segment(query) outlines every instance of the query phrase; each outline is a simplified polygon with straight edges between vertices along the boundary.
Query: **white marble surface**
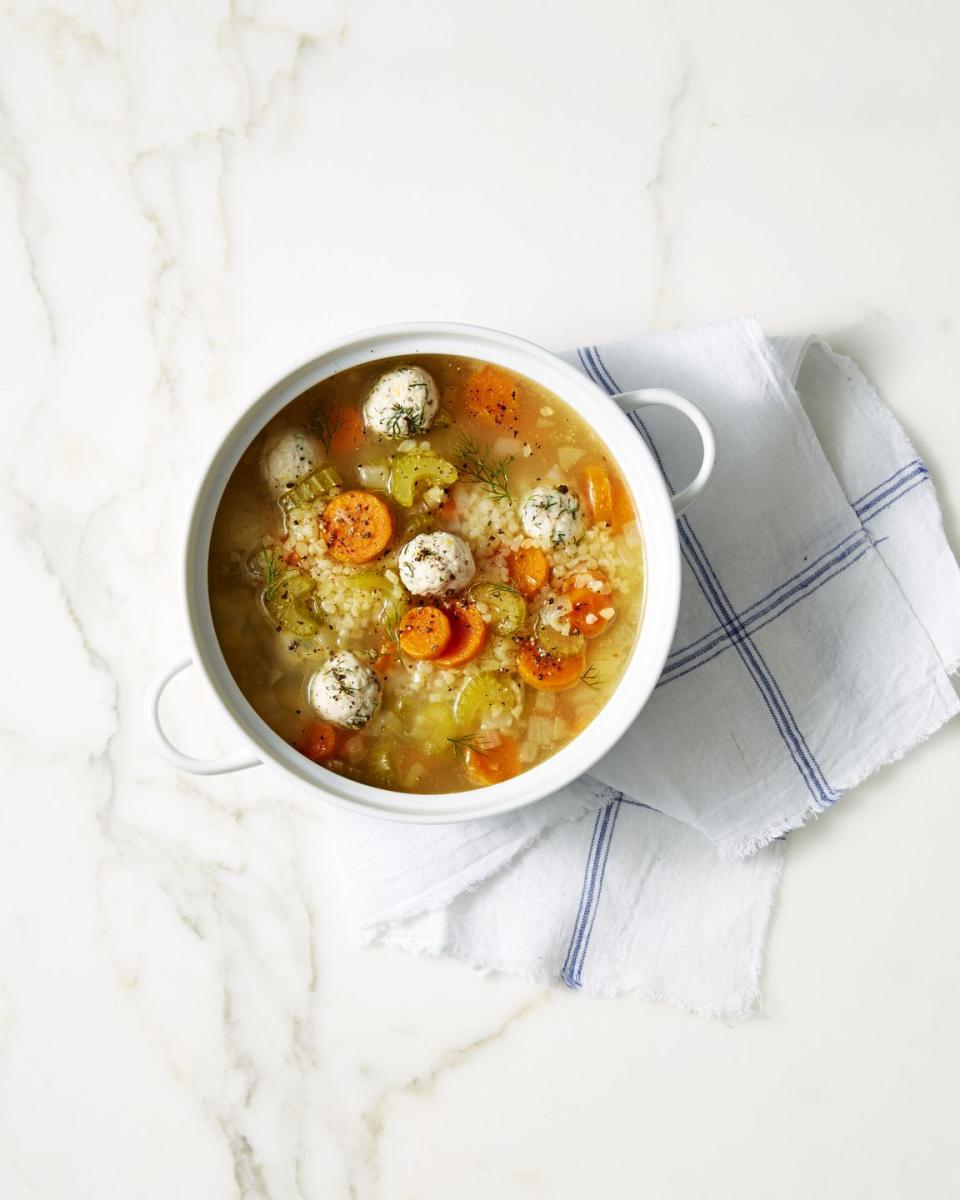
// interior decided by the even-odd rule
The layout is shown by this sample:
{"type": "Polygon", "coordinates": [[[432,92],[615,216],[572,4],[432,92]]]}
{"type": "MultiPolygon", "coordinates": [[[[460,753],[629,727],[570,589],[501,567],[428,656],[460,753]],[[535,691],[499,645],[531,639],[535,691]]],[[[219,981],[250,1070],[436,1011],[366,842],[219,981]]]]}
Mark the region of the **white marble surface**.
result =
{"type": "MultiPolygon", "coordinates": [[[[3,561],[0,846],[0,1194],[6,1200],[224,1200],[234,1197],[412,1200],[538,1197],[946,1197],[960,1194],[955,1141],[960,1069],[956,870],[960,729],[951,727],[791,841],[766,964],[762,1016],[735,1028],[633,1000],[603,1002],[356,944],[327,827],[261,772],[209,782],[179,778],[156,759],[140,721],[145,681],[181,647],[177,545],[188,490],[220,431],[262,383],[336,332],[424,315],[493,324],[557,347],[754,310],[772,332],[821,330],[863,363],[926,455],[959,540],[960,183],[960,14],[951,0],[911,4],[595,0],[588,4],[358,0],[99,0],[43,4],[5,0],[0,9],[0,551],[3,561]]],[[[182,679],[170,715],[194,751],[229,746],[194,680],[182,679]]]]}

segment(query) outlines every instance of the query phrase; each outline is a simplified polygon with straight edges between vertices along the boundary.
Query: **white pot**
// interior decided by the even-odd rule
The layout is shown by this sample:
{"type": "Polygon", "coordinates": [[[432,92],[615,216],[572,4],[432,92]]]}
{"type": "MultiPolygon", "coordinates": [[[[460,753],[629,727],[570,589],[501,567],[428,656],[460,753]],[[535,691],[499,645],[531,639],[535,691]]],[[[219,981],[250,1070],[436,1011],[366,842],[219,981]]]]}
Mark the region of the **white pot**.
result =
{"type": "Polygon", "coordinates": [[[657,682],[674,635],[680,596],[680,559],[676,519],[707,485],[714,464],[714,439],[703,413],[683,397],[660,389],[646,389],[609,398],[585,376],[543,348],[509,335],[468,325],[429,322],[388,326],[356,334],[332,343],[309,362],[292,371],[254,401],[223,439],[203,476],[192,507],[185,543],[183,580],[190,651],[158,678],[147,696],[147,716],[162,755],[178,769],[197,774],[219,774],[265,764],[316,797],[368,815],[415,822],[455,822],[507,812],[547,796],[588,770],[621,736],[638,715],[657,682]],[[646,554],[646,596],[644,617],[634,649],[614,694],[586,729],[552,757],[512,779],[483,788],[440,794],[416,794],[387,790],[355,782],[308,760],[278,736],[259,718],[234,682],[220,649],[209,608],[207,561],[213,521],[225,486],[243,452],[267,422],[304,390],[343,370],[377,359],[423,353],[462,356],[494,363],[532,379],[564,400],[595,430],[618,465],[639,513],[646,554]],[[160,695],[170,679],[191,664],[197,665],[235,725],[242,748],[231,757],[197,760],[178,751],[165,737],[158,718],[160,695]],[[703,444],[703,463],[693,483],[671,498],[657,464],[624,413],[653,404],[677,408],[695,424],[703,444]]]}

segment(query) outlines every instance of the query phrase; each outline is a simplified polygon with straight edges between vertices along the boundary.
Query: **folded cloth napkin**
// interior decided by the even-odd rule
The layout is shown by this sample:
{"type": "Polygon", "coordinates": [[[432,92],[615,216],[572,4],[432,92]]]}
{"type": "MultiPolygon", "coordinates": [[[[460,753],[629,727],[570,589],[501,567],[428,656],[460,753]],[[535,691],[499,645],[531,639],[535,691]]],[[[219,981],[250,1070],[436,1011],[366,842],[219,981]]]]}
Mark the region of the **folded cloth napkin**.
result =
{"type": "MultiPolygon", "coordinates": [[[[590,774],[556,795],[511,815],[456,826],[402,826],[337,812],[336,818],[345,873],[365,939],[463,959],[475,965],[606,994],[631,991],[712,1015],[743,1016],[755,1010],[764,937],[781,866],[782,836],[832,806],[845,791],[928,736],[960,708],[949,675],[960,665],[960,572],[946,541],[930,476],[903,432],[854,364],[815,339],[766,339],[755,321],[744,319],[564,354],[609,394],[652,385],[673,388],[703,407],[718,437],[718,466],[708,495],[678,522],[683,562],[683,591],[677,634],[658,687],[631,729],[590,774]]],[[[670,486],[682,486],[697,470],[698,444],[673,411],[648,409],[631,419],[654,453],[670,486]]]]}

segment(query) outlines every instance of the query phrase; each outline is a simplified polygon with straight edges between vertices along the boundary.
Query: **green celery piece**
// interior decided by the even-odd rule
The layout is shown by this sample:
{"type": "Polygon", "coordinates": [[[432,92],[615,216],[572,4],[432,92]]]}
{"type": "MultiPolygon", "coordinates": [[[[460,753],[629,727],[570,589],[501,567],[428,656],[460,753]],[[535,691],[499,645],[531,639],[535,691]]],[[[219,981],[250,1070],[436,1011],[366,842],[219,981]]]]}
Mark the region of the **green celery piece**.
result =
{"type": "Polygon", "coordinates": [[[306,506],[341,484],[342,480],[337,471],[329,465],[324,465],[315,470],[295,487],[280,496],[279,501],[282,510],[287,513],[306,506]]]}
{"type": "Polygon", "coordinates": [[[390,481],[390,494],[399,505],[409,508],[413,503],[417,485],[425,481],[434,486],[448,487],[458,479],[457,469],[449,462],[434,454],[414,451],[408,454],[399,455],[394,461],[390,481]]]}

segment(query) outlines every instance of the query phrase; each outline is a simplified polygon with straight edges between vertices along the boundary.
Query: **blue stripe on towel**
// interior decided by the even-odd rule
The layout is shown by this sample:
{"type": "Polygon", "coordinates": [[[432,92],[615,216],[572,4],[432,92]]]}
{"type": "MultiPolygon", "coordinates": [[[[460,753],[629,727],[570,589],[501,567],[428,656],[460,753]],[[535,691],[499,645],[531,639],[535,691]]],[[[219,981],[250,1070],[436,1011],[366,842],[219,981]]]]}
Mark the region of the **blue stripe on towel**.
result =
{"type": "MultiPolygon", "coordinates": [[[[848,560],[817,583],[815,587],[803,592],[783,607],[779,607],[765,620],[750,626],[750,632],[755,633],[774,621],[821,587],[866,557],[870,547],[866,545],[853,558],[848,560]]],[[[665,669],[656,687],[675,681],[692,672],[732,648],[735,639],[730,639],[709,654],[697,655],[695,661],[685,669],[674,671],[665,669]]]]}
{"type": "MultiPolygon", "coordinates": [[[[688,518],[681,516],[678,526],[683,556],[714,613],[755,683],[781,737],[814,799],[823,807],[833,803],[836,798],[806,742],[780,688],[761,654],[737,619],[735,611],[688,518]]],[[[588,347],[582,360],[594,367],[590,372],[592,378],[611,394],[621,391],[602,360],[596,347],[588,347]]],[[[646,441],[669,485],[669,480],[658,452],[644,424],[637,413],[632,413],[631,419],[646,441]]]]}
{"type": "Polygon", "coordinates": [[[881,488],[892,481],[920,460],[916,459],[909,463],[901,466],[889,476],[882,480],[852,503],[855,508],[872,496],[881,488]]]}
{"type": "Polygon", "coordinates": [[[589,940],[596,917],[597,904],[603,884],[610,843],[621,803],[619,799],[608,804],[597,813],[585,868],[580,903],[566,957],[561,970],[561,979],[571,988],[580,987],[585,951],[585,941],[589,940]]]}
{"type": "Polygon", "coordinates": [[[909,476],[908,481],[912,479],[908,486],[901,488],[894,495],[878,508],[873,509],[865,515],[861,515],[861,519],[865,524],[873,519],[915,488],[930,480],[929,474],[924,467],[922,473],[917,477],[909,476]]]}
{"type": "Polygon", "coordinates": [[[745,629],[737,620],[733,609],[687,518],[681,518],[679,525],[687,560],[710,606],[728,634],[730,640],[754,681],[781,737],[813,797],[822,805],[830,805],[836,798],[836,793],[830,788],[809,748],[785,699],[765,660],[745,629]]]}
{"type": "MultiPolygon", "coordinates": [[[[754,611],[796,580],[800,579],[829,556],[833,555],[852,539],[862,539],[864,535],[862,530],[856,530],[843,539],[833,547],[808,563],[800,570],[739,613],[739,618],[749,618],[754,611]]],[[[722,632],[718,626],[697,639],[671,652],[668,658],[669,662],[722,632]]]]}
{"type": "Polygon", "coordinates": [[[607,863],[613,843],[615,830],[621,807],[622,800],[618,799],[614,804],[613,811],[600,865],[594,901],[582,927],[583,931],[579,953],[575,953],[574,970],[573,974],[575,986],[581,986],[583,967],[586,959],[604,885],[607,863]]]}
{"type": "Polygon", "coordinates": [[[908,472],[912,478],[918,468],[926,476],[927,471],[920,459],[915,459],[903,466],[862,495],[859,499],[853,502],[854,509],[859,513],[881,498],[875,495],[882,488],[896,480],[898,485],[905,477],[908,472]]]}
{"type": "Polygon", "coordinates": [[[571,969],[572,959],[578,942],[579,932],[588,903],[588,894],[591,890],[593,881],[595,877],[591,870],[596,848],[605,833],[608,823],[609,810],[611,806],[607,805],[604,809],[598,810],[596,816],[585,866],[579,904],[570,945],[561,970],[561,979],[573,987],[571,969]]]}
{"type": "MultiPolygon", "coordinates": [[[[810,595],[839,574],[863,559],[869,544],[869,535],[862,528],[850,534],[767,594],[737,614],[739,620],[750,632],[755,632],[794,607],[796,594],[810,595]],[[838,570],[833,569],[844,559],[843,566],[838,570]],[[829,557],[829,562],[820,566],[829,557]]],[[[929,478],[929,473],[919,460],[914,459],[852,504],[863,521],[871,520],[929,478]],[[895,478],[896,482],[877,495],[878,490],[895,478]]],[[[667,683],[688,673],[694,666],[704,664],[729,649],[726,632],[717,626],[697,639],[671,652],[660,682],[667,683]]]]}
{"type": "MultiPolygon", "coordinates": [[[[827,553],[833,555],[825,562],[826,554],[811,564],[806,573],[794,577],[794,585],[761,608],[754,606],[737,615],[741,626],[747,633],[754,633],[782,615],[807,595],[811,595],[826,583],[862,559],[870,548],[870,540],[862,529],[827,553]]],[[[691,669],[717,656],[710,652],[720,645],[722,652],[730,647],[724,643],[736,640],[717,627],[712,634],[705,635],[709,640],[691,653],[676,652],[669,658],[661,677],[662,684],[689,672],[684,667],[691,669]]]]}

